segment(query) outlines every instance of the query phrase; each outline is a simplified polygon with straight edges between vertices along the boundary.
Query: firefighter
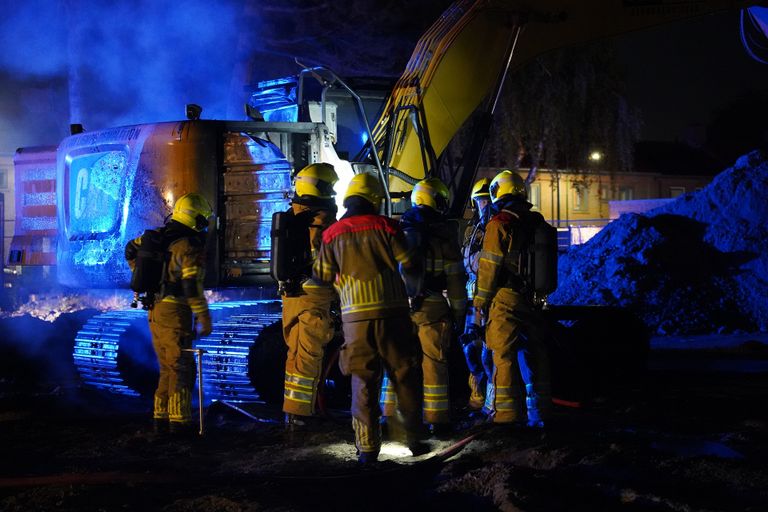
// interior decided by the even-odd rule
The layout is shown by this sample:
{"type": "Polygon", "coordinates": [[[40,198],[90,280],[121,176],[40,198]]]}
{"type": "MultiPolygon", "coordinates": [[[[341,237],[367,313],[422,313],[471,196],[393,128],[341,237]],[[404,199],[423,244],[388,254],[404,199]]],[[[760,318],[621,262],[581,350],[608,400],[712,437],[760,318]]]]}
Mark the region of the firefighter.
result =
{"type": "Polygon", "coordinates": [[[533,243],[532,231],[543,219],[539,213],[529,211],[532,206],[527,200],[525,184],[522,178],[514,172],[505,170],[499,173],[490,184],[491,199],[498,212],[488,222],[479,261],[477,289],[473,306],[480,312],[485,323],[486,344],[492,351],[494,367],[492,382],[494,389],[492,418],[494,423],[518,423],[536,427],[543,427],[551,407],[548,357],[541,337],[537,335],[537,312],[533,302],[533,290],[525,271],[527,264],[525,260],[529,245],[533,243]],[[521,400],[525,396],[525,407],[521,400]]]}
{"type": "Polygon", "coordinates": [[[297,270],[298,279],[293,281],[282,297],[283,335],[288,348],[285,370],[284,399],[283,408],[287,427],[292,430],[306,425],[306,418],[312,416],[315,411],[318,384],[322,369],[324,349],[335,333],[330,311],[336,294],[331,286],[311,280],[311,265],[316,258],[321,244],[323,231],[335,222],[337,210],[334,186],[339,179],[332,165],[325,163],[315,163],[307,166],[297,173],[295,180],[295,191],[291,206],[291,212],[298,217],[304,217],[309,224],[308,232],[310,240],[311,258],[306,268],[297,270]]]}
{"type": "Polygon", "coordinates": [[[359,462],[370,463],[376,461],[381,445],[380,407],[378,402],[383,372],[387,370],[397,396],[407,443],[415,456],[427,450],[419,438],[423,435],[421,418],[422,390],[421,353],[409,315],[409,305],[405,285],[398,269],[406,273],[420,273],[418,262],[409,249],[404,234],[396,222],[379,214],[383,193],[382,186],[375,176],[363,173],[353,177],[346,192],[343,205],[348,210],[343,217],[323,233],[323,245],[314,266],[314,277],[321,282],[334,282],[340,297],[344,339],[339,361],[342,372],[352,377],[352,422],[359,462]]]}
{"type": "MultiPolygon", "coordinates": [[[[484,342],[479,313],[472,307],[468,307],[465,329],[460,338],[469,372],[468,382],[470,390],[469,408],[476,411],[481,410],[485,407],[485,412],[489,412],[492,400],[492,386],[487,386],[492,374],[492,356],[484,342]]],[[[472,208],[474,212],[472,221],[465,231],[462,253],[464,266],[469,278],[467,284],[468,299],[472,300],[475,294],[479,256],[482,246],[485,229],[491,213],[491,202],[489,188],[491,181],[487,178],[482,178],[475,183],[471,192],[472,208]]]]}
{"type": "MultiPolygon", "coordinates": [[[[446,433],[449,429],[450,415],[448,385],[448,358],[450,343],[454,330],[464,325],[467,298],[466,287],[466,275],[462,266],[461,253],[455,224],[448,223],[444,214],[448,207],[449,190],[438,178],[427,178],[417,183],[411,193],[412,207],[403,214],[400,224],[412,249],[420,256],[424,270],[423,284],[417,295],[411,299],[411,318],[416,327],[423,354],[422,366],[424,382],[423,387],[424,395],[423,416],[434,434],[446,433]]],[[[395,406],[393,393],[388,392],[388,377],[383,396],[384,416],[392,416],[395,406]]]]}
{"type": "MultiPolygon", "coordinates": [[[[191,402],[195,379],[195,365],[192,353],[183,350],[192,348],[192,343],[197,334],[205,336],[212,332],[212,323],[203,289],[205,262],[205,245],[209,220],[212,215],[212,209],[208,201],[197,192],[182,195],[175,203],[170,221],[160,230],[167,249],[165,269],[161,291],[150,306],[148,316],[153,345],[158,361],[160,371],[158,383],[154,396],[154,420],[155,432],[192,433],[191,402]]],[[[141,257],[142,236],[128,243],[125,250],[125,256],[132,271],[137,257],[141,257]]]]}

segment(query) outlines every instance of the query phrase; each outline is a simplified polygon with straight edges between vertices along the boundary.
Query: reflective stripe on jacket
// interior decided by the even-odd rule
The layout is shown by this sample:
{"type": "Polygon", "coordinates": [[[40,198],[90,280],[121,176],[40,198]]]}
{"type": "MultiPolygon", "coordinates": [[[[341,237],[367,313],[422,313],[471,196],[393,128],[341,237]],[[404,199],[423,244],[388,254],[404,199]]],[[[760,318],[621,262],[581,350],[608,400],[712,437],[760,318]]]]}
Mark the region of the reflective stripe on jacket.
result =
{"type": "Polygon", "coordinates": [[[504,285],[499,278],[505,264],[505,257],[512,242],[513,229],[512,223],[520,217],[516,214],[508,210],[503,210],[494,216],[487,225],[479,258],[476,292],[473,303],[475,308],[479,310],[484,309],[497,292],[498,288],[504,285]]]}
{"type": "Polygon", "coordinates": [[[180,289],[181,280],[194,279],[197,285],[197,292],[195,297],[187,297],[182,294],[167,295],[161,301],[188,305],[194,314],[198,314],[208,310],[208,304],[203,291],[203,283],[205,275],[205,247],[194,243],[188,238],[181,238],[171,243],[168,249],[170,256],[167,266],[166,277],[169,289],[180,289]]]}
{"type": "Polygon", "coordinates": [[[409,268],[415,264],[402,232],[394,220],[378,215],[356,215],[341,219],[323,232],[323,244],[313,270],[314,278],[323,282],[333,282],[340,297],[342,318],[346,322],[373,319],[408,314],[409,306],[404,284],[397,265],[409,268]]]}

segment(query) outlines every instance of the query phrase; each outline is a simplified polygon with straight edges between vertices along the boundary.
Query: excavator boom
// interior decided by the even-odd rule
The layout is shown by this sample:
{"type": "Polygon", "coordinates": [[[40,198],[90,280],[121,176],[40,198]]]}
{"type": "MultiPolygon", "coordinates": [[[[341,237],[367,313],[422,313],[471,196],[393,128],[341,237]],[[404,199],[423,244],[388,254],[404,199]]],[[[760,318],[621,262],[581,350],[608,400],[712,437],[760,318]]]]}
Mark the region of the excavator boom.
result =
{"type": "MultiPolygon", "coordinates": [[[[490,118],[507,71],[516,69],[545,52],[689,18],[759,4],[753,1],[707,0],[604,0],[585,2],[558,0],[457,0],[422,36],[373,129],[374,139],[389,175],[388,184],[392,193],[409,191],[414,183],[434,171],[436,160],[469,116],[485,102],[485,112],[490,118]]],[[[455,179],[455,201],[466,202],[467,184],[473,179],[477,162],[464,159],[461,179],[455,179]]],[[[475,151],[473,157],[479,161],[480,151],[475,151]]],[[[486,133],[477,133],[476,137],[484,137],[486,133]]]]}

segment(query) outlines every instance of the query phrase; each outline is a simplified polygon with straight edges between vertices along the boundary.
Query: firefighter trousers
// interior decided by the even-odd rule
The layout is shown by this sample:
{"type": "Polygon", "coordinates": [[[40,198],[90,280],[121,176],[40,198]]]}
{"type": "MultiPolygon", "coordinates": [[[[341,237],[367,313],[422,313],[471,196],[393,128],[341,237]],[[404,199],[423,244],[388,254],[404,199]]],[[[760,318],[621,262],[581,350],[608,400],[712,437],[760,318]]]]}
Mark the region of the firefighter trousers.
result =
{"type": "Polygon", "coordinates": [[[330,312],[331,304],[336,296],[330,287],[313,287],[311,292],[292,297],[283,297],[282,320],[284,338],[288,348],[285,369],[283,412],[304,416],[311,416],[315,411],[318,384],[322,372],[324,349],[334,335],[334,328],[330,312]]]}
{"type": "Polygon", "coordinates": [[[500,423],[526,422],[526,411],[528,424],[538,426],[543,424],[551,410],[551,390],[549,360],[545,345],[537,324],[539,320],[533,306],[521,295],[508,288],[500,288],[493,300],[489,311],[486,329],[486,342],[493,355],[494,370],[492,380],[493,392],[489,398],[493,405],[493,422],[500,423]]]}
{"type": "Polygon", "coordinates": [[[340,351],[340,368],[345,375],[351,375],[352,385],[352,399],[351,414],[358,452],[378,453],[381,445],[381,432],[379,422],[381,412],[378,401],[384,370],[388,374],[398,401],[398,406],[406,433],[415,437],[421,428],[422,388],[422,373],[420,363],[420,349],[413,331],[413,324],[407,315],[342,323],[345,342],[340,351]]]}
{"type": "Polygon", "coordinates": [[[159,380],[154,396],[154,410],[153,417],[160,420],[165,419],[175,423],[188,423],[192,421],[191,407],[192,395],[195,379],[195,364],[193,354],[182,350],[191,348],[194,337],[194,329],[192,313],[188,305],[161,301],[154,304],[148,315],[152,341],[159,365],[159,380]]]}
{"type": "MultiPolygon", "coordinates": [[[[435,424],[450,423],[449,382],[448,358],[452,333],[453,316],[447,301],[441,296],[437,300],[429,298],[423,301],[419,309],[411,313],[411,319],[416,327],[419,341],[423,354],[422,364],[423,382],[423,419],[426,423],[435,424]]],[[[383,384],[381,404],[383,416],[392,416],[395,412],[397,404],[395,395],[392,391],[391,380],[387,374],[383,384]]]]}

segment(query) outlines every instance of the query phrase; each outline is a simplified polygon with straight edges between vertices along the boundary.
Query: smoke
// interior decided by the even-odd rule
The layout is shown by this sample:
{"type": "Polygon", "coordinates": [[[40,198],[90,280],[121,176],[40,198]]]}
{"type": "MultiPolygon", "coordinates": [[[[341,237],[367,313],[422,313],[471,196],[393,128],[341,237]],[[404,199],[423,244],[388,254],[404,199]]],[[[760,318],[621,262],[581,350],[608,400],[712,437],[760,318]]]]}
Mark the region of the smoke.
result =
{"type": "Polygon", "coordinates": [[[166,0],[138,0],[130,2],[99,2],[80,0],[61,2],[0,0],[3,15],[0,19],[0,42],[4,43],[0,57],[0,152],[12,149],[5,138],[21,146],[57,143],[70,123],[82,123],[88,129],[184,118],[184,104],[193,102],[203,106],[203,118],[224,118],[233,111],[240,117],[246,97],[244,76],[240,63],[251,55],[258,41],[255,33],[258,12],[242,7],[249,2],[192,0],[177,2],[166,0]],[[56,119],[58,128],[52,137],[50,123],[40,121],[47,118],[56,119]],[[31,110],[18,107],[23,104],[31,105],[31,110]]]}
{"type": "Polygon", "coordinates": [[[63,2],[48,2],[44,0],[32,0],[22,3],[9,0],[3,0],[1,3],[3,15],[0,19],[0,43],[4,49],[0,54],[0,65],[6,71],[23,76],[44,77],[53,77],[66,69],[66,27],[60,22],[63,12],[63,2]]]}
{"type": "MultiPolygon", "coordinates": [[[[27,316],[50,323],[55,322],[61,315],[75,313],[86,309],[104,312],[129,308],[132,297],[131,292],[124,290],[98,290],[94,289],[78,293],[52,293],[45,295],[29,294],[23,304],[13,308],[9,308],[8,311],[0,310],[0,319],[27,316]]],[[[23,288],[19,293],[26,294],[23,288]]]]}
{"type": "Polygon", "coordinates": [[[27,316],[0,319],[0,393],[15,389],[22,389],[27,392],[46,389],[56,386],[70,386],[76,383],[78,379],[72,357],[75,334],[95,311],[91,310],[82,310],[75,313],[61,316],[54,323],[27,316]]]}

